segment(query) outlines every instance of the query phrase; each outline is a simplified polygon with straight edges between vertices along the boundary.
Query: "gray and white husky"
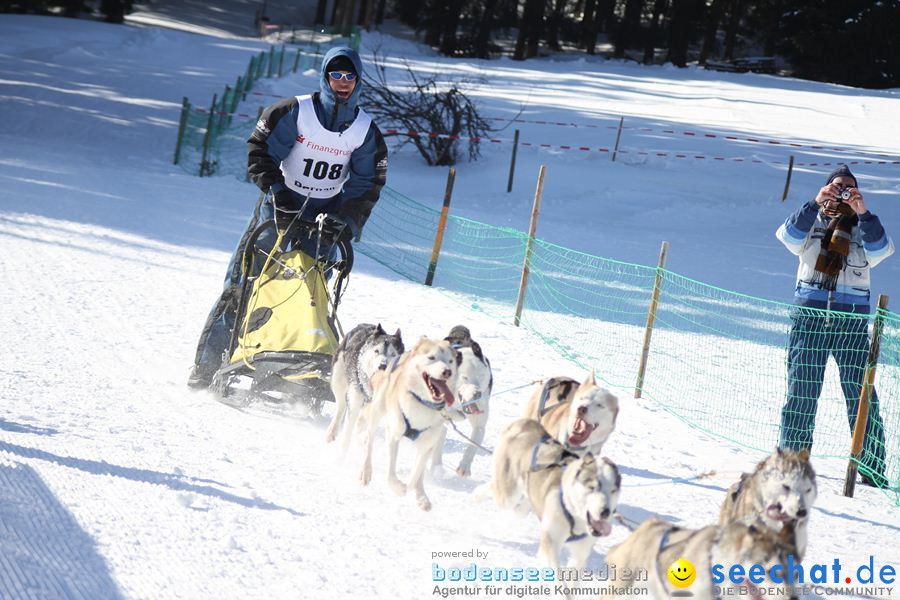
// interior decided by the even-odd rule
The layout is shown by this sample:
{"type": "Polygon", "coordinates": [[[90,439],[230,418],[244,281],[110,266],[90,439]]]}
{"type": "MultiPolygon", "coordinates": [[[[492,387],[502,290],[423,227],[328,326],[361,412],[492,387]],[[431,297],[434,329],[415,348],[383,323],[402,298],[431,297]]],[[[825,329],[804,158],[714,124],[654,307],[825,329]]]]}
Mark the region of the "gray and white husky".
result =
{"type": "Polygon", "coordinates": [[[372,398],[371,378],[377,371],[386,369],[388,365],[405,352],[399,328],[394,334],[387,334],[381,326],[363,323],[357,326],[346,335],[333,357],[331,381],[331,388],[336,401],[336,409],[326,434],[326,442],[331,442],[335,440],[341,427],[341,446],[343,453],[347,450],[361,410],[372,398]]]}
{"type": "Polygon", "coordinates": [[[538,420],[550,434],[570,451],[580,455],[590,452],[599,457],[603,445],[615,428],[619,407],[618,398],[605,388],[598,385],[593,370],[582,383],[570,377],[554,377],[543,381],[530,398],[523,416],[538,420]]]}
{"type": "Polygon", "coordinates": [[[502,432],[494,453],[493,475],[490,488],[495,501],[501,507],[515,507],[520,513],[527,503],[541,522],[539,558],[544,565],[557,570],[563,547],[569,549],[569,567],[580,569],[585,565],[597,537],[610,535],[612,527],[609,520],[617,507],[621,485],[619,472],[615,464],[605,458],[596,458],[589,452],[579,457],[568,450],[548,433],[537,420],[522,418],[509,424],[502,432]]]}
{"type": "Polygon", "coordinates": [[[796,557],[799,562],[804,556],[807,544],[807,531],[810,512],[817,495],[815,473],[809,461],[809,454],[807,450],[798,451],[778,449],[758,465],[753,473],[743,473],[738,481],[730,487],[720,512],[719,522],[721,526],[732,521],[752,522],[757,519],[775,532],[791,527],[796,539],[796,557]]]}
{"type": "Polygon", "coordinates": [[[373,444],[376,431],[383,420],[389,460],[387,474],[388,484],[394,492],[402,496],[412,487],[421,510],[430,510],[432,505],[424,489],[424,470],[444,427],[446,409],[451,408],[456,401],[452,390],[455,389],[459,355],[446,340],[434,340],[423,337],[386,370],[377,372],[373,377],[373,399],[366,409],[367,431],[360,481],[365,486],[371,481],[373,444]],[[406,485],[398,479],[396,469],[399,444],[403,437],[410,439],[417,452],[414,467],[406,485]]]}
{"type": "MultiPolygon", "coordinates": [[[[750,600],[796,600],[796,591],[790,586],[775,582],[770,576],[775,565],[786,565],[790,554],[794,554],[793,533],[789,527],[777,533],[759,523],[730,522],[724,525],[713,525],[697,530],[680,528],[655,517],[645,521],[622,542],[610,549],[606,557],[607,564],[621,573],[627,569],[634,573],[644,570],[649,576],[645,586],[649,588],[649,597],[658,599],[688,597],[701,599],[738,597],[750,600]],[[755,584],[742,574],[743,582],[735,584],[727,575],[721,584],[713,584],[713,565],[723,566],[726,574],[732,566],[741,565],[744,573],[750,573],[753,566],[764,568],[764,582],[755,584]],[[681,559],[691,562],[683,579],[674,574],[681,559]],[[695,577],[688,583],[689,589],[681,590],[672,585],[669,574],[682,581],[695,577]]],[[[615,600],[623,596],[631,596],[631,586],[637,582],[631,578],[623,580],[624,593],[620,590],[601,596],[605,600],[615,600]]]]}
{"type": "MultiPolygon", "coordinates": [[[[449,335],[445,338],[460,355],[461,359],[454,391],[457,401],[449,411],[450,417],[455,421],[467,420],[471,427],[471,440],[479,445],[483,443],[489,411],[489,402],[493,384],[490,362],[483,353],[480,345],[472,339],[469,329],[460,324],[451,329],[449,335]]],[[[459,476],[466,477],[471,474],[471,465],[477,449],[476,445],[468,443],[456,471],[459,476]]],[[[447,430],[443,429],[432,458],[432,468],[440,468],[442,464],[442,452],[447,430]]]]}

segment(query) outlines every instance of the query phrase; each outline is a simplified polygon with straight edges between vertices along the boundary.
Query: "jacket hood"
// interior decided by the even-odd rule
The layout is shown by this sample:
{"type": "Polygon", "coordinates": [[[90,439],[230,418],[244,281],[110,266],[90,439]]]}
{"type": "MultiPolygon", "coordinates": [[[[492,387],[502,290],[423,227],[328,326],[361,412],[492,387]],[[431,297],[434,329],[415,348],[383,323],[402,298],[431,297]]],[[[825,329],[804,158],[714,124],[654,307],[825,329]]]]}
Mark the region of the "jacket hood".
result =
{"type": "Polygon", "coordinates": [[[341,131],[345,123],[349,124],[355,119],[357,106],[363,83],[363,72],[361,59],[356,51],[348,47],[335,47],[328,51],[323,58],[320,69],[320,100],[325,111],[325,126],[334,131],[341,131]],[[353,64],[357,74],[357,84],[347,101],[341,101],[334,93],[329,83],[326,68],[330,61],[339,56],[346,56],[353,64]],[[337,107],[337,118],[333,118],[335,107],[337,107]]]}

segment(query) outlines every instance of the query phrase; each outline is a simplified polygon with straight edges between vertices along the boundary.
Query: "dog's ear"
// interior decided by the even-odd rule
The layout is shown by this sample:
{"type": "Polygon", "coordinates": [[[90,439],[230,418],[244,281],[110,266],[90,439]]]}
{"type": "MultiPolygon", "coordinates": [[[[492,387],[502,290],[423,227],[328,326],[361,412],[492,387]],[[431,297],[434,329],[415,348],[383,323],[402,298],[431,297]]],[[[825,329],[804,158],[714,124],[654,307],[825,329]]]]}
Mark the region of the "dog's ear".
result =
{"type": "Polygon", "coordinates": [[[783,454],[783,449],[779,446],[775,448],[778,456],[782,456],[783,454]]]}
{"type": "Polygon", "coordinates": [[[802,448],[797,454],[798,458],[802,461],[805,462],[809,462],[810,455],[809,453],[809,449],[807,448],[802,448]]]}
{"type": "Polygon", "coordinates": [[[380,335],[385,335],[386,333],[382,327],[380,323],[378,323],[376,329],[376,333],[380,335]]]}
{"type": "Polygon", "coordinates": [[[621,475],[618,469],[617,465],[608,458],[604,456],[600,459],[611,468],[615,476],[615,488],[618,489],[621,487],[621,475]]]}
{"type": "Polygon", "coordinates": [[[399,338],[397,339],[402,339],[401,333],[401,329],[398,327],[394,335],[394,337],[399,338]]]}
{"type": "Polygon", "coordinates": [[[587,386],[596,386],[596,381],[595,376],[594,369],[592,368],[588,376],[582,385],[587,386]]]}

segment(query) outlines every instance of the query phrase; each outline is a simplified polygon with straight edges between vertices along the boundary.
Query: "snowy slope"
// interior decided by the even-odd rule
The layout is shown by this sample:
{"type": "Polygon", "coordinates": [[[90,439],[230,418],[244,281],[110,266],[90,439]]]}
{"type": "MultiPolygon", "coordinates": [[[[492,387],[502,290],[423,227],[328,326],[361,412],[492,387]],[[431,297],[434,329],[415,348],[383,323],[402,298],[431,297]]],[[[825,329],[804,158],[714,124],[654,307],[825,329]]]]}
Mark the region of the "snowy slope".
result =
{"type": "MultiPolygon", "coordinates": [[[[14,598],[430,598],[432,552],[478,549],[489,553],[488,566],[536,566],[537,523],[474,501],[471,490],[488,477],[489,456],[477,456],[470,481],[447,474],[426,484],[436,508],[423,514],[410,497],[397,499],[384,486],[384,447],[376,445],[375,480],[369,488],[358,487],[356,454],[341,462],[322,441],[326,421],[232,409],[184,388],[194,344],[255,196],[254,187],[230,178],[195,179],[170,164],[181,97],[208,98],[243,69],[258,40],[214,38],[168,30],[7,15],[0,18],[0,180],[1,334],[9,346],[0,375],[0,596],[14,598]]],[[[487,150],[483,162],[460,165],[453,211],[488,222],[524,227],[538,163],[550,165],[541,236],[613,258],[652,263],[662,238],[673,241],[671,268],[704,281],[772,297],[788,297],[795,265],[770,234],[790,209],[779,202],[784,172],[775,168],[650,159],[612,163],[605,157],[522,149],[514,195],[505,195],[507,148],[487,150]],[[764,274],[741,267],[747,247],[765,265],[764,274]],[[721,265],[707,258],[709,245],[716,247],[721,265]]],[[[606,112],[686,129],[837,144],[900,154],[897,95],[760,76],[736,76],[578,60],[445,62],[406,42],[369,37],[366,46],[382,45],[422,66],[473,72],[484,78],[480,93],[491,115],[511,114],[528,88],[530,118],[607,124],[606,112]]],[[[728,485],[760,457],[701,435],[645,402],[624,399],[618,428],[605,450],[623,469],[622,513],[637,521],[654,514],[691,528],[712,522],[728,485]]],[[[402,328],[408,341],[421,334],[441,336],[455,323],[467,323],[495,366],[496,392],[486,444],[492,447],[501,426],[519,414],[531,389],[519,387],[543,375],[584,375],[531,335],[397,276],[360,257],[340,316],[346,326],[365,320],[402,328]]],[[[840,496],[843,463],[821,461],[819,502],[812,515],[808,562],[885,563],[900,568],[897,511],[883,494],[862,487],[853,501],[840,496]]],[[[406,149],[392,157],[389,185],[422,201],[438,203],[445,173],[427,169],[406,149]]],[[[900,225],[900,167],[874,166],[858,171],[887,227],[900,225]]],[[[594,131],[523,126],[523,140],[608,145],[594,131]]],[[[900,291],[899,261],[889,260],[875,272],[876,291],[900,291]]],[[[693,139],[699,151],[734,156],[773,150],[737,148],[693,139]]],[[[599,568],[605,550],[627,534],[621,526],[599,543],[589,565],[599,568]]],[[[672,150],[680,139],[646,135],[633,146],[672,150]]],[[[269,83],[272,94],[292,93],[312,80],[302,77],[269,83]]],[[[798,172],[792,190],[815,189],[823,173],[798,172]]],[[[444,458],[453,467],[464,447],[453,439],[444,458]]],[[[409,472],[410,449],[400,450],[401,473],[409,472]]]]}

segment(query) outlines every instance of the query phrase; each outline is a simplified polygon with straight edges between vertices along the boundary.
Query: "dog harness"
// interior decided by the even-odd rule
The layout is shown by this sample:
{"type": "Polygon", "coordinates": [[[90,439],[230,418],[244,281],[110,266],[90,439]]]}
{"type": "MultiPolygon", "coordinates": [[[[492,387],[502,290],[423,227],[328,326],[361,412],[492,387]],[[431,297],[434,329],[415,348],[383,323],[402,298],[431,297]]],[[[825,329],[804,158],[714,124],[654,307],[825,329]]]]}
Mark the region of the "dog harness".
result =
{"type": "Polygon", "coordinates": [[[567,403],[561,400],[568,395],[573,385],[578,382],[567,378],[550,378],[544,386],[541,395],[539,402],[537,419],[539,420],[546,414],[557,408],[567,403]],[[561,389],[557,396],[557,403],[548,409],[545,408],[546,404],[550,397],[551,390],[557,387],[561,389]]]}
{"type": "MultiPolygon", "coordinates": [[[[549,441],[558,442],[548,434],[546,433],[541,436],[538,442],[533,446],[529,472],[533,472],[554,467],[559,467],[564,468],[565,464],[561,462],[555,462],[544,465],[537,465],[537,455],[540,448],[543,444],[549,441]]],[[[560,459],[562,460],[579,458],[577,454],[575,454],[564,448],[563,447],[560,459]]]]}
{"type": "Polygon", "coordinates": [[[405,414],[401,410],[401,414],[403,418],[405,426],[405,430],[403,436],[413,441],[415,441],[421,434],[424,431],[422,430],[412,428],[405,414]]]}
{"type": "MultiPolygon", "coordinates": [[[[570,535],[566,540],[566,542],[570,542],[580,540],[585,538],[589,535],[587,532],[579,534],[576,534],[574,529],[575,527],[574,518],[567,508],[564,501],[562,484],[560,485],[558,494],[559,502],[565,517],[569,525],[570,535]]],[[[561,468],[565,468],[564,464],[561,468]]]]}
{"type": "MultiPolygon", "coordinates": [[[[670,533],[676,531],[680,528],[675,527],[671,527],[663,531],[657,551],[656,568],[657,566],[657,575],[661,582],[664,581],[662,572],[660,566],[659,559],[663,551],[667,546],[670,533]]],[[[665,589],[665,585],[663,582],[663,586],[665,589]]]]}
{"type": "MultiPolygon", "coordinates": [[[[446,405],[446,401],[436,402],[432,402],[420,397],[416,394],[410,391],[408,393],[421,404],[427,408],[437,411],[443,410],[446,405]]],[[[406,429],[403,435],[413,441],[417,439],[424,430],[418,430],[411,427],[408,419],[401,409],[401,414],[403,417],[406,429]]]]}
{"type": "MultiPolygon", "coordinates": [[[[555,462],[544,465],[537,464],[537,455],[540,448],[545,442],[552,441],[558,444],[558,442],[548,434],[545,433],[533,447],[529,473],[551,468],[557,467],[563,470],[567,467],[567,463],[561,462],[555,462]]],[[[563,499],[563,487],[560,483],[558,496],[559,502],[570,529],[570,535],[566,540],[566,542],[576,541],[587,537],[588,533],[576,534],[574,530],[575,525],[574,518],[568,510],[563,499]]],[[[569,460],[578,459],[577,455],[563,448],[560,460],[569,460]]]]}

